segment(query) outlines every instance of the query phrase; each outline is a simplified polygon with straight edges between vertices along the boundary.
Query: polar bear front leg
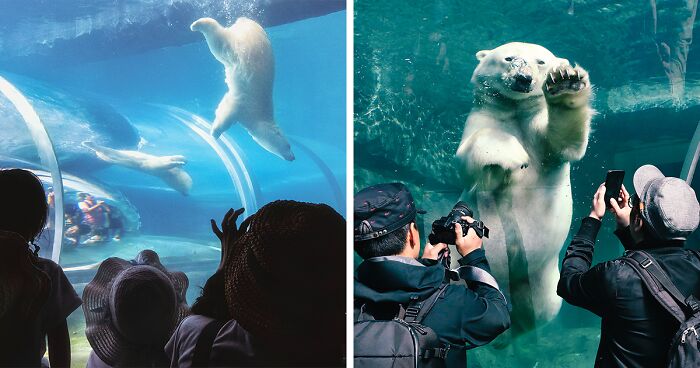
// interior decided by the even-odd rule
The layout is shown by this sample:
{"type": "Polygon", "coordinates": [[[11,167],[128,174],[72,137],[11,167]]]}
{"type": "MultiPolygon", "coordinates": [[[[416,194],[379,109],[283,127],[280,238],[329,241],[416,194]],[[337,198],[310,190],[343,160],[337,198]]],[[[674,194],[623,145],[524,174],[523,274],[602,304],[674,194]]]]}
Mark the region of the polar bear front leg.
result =
{"type": "Polygon", "coordinates": [[[164,156],[150,156],[150,155],[142,160],[141,167],[143,170],[152,171],[156,171],[167,170],[178,167],[182,167],[186,164],[186,160],[185,156],[180,155],[164,156]]]}
{"type": "Polygon", "coordinates": [[[545,135],[549,149],[548,156],[566,161],[573,161],[581,159],[586,151],[590,129],[590,121],[594,112],[590,106],[591,92],[591,86],[587,71],[579,66],[573,67],[567,63],[554,68],[547,74],[547,79],[543,86],[543,90],[548,106],[548,120],[547,131],[545,135]]]}
{"type": "Polygon", "coordinates": [[[461,142],[456,154],[459,164],[460,173],[468,185],[476,185],[479,190],[493,190],[510,184],[514,172],[528,167],[530,157],[516,137],[501,130],[493,128],[483,128],[478,130],[461,142]]]}

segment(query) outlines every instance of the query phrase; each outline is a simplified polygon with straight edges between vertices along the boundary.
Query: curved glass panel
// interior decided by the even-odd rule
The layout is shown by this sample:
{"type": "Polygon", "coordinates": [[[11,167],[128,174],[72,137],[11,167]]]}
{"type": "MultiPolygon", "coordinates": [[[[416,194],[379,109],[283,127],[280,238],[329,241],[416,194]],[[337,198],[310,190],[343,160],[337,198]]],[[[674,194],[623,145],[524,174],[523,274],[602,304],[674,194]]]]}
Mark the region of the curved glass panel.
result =
{"type": "MultiPolygon", "coordinates": [[[[49,220],[49,226],[54,228],[53,232],[53,236],[50,243],[51,247],[41,252],[42,256],[50,255],[51,259],[57,262],[60,254],[63,230],[63,184],[60,171],[51,140],[45,129],[43,124],[35,111],[25,97],[8,81],[0,76],[0,91],[17,110],[29,131],[29,135],[35,144],[37,148],[38,153],[42,166],[48,168],[54,195],[53,200],[54,205],[49,216],[53,217],[53,221],[49,220]]],[[[4,128],[8,129],[9,125],[4,128]]]]}
{"type": "MultiPolygon", "coordinates": [[[[0,85],[0,129],[0,166],[29,168],[56,191],[56,227],[49,229],[57,234],[54,248],[41,246],[52,253],[80,295],[105,257],[131,259],[142,249],[154,249],[166,267],[187,273],[190,284],[186,298],[191,305],[220,260],[220,244],[211,231],[210,218],[219,221],[229,208],[244,208],[248,216],[270,201],[287,199],[328,204],[344,215],[345,211],[345,16],[343,1],[181,1],[176,4],[74,0],[57,7],[50,4],[3,4],[0,17],[7,26],[0,29],[0,74],[10,82],[36,112],[37,119],[26,119],[23,108],[15,108],[0,85]],[[275,58],[273,104],[275,121],[289,141],[296,160],[285,161],[262,147],[241,124],[234,124],[216,140],[209,134],[217,107],[227,91],[224,68],[214,56],[201,35],[188,28],[199,17],[214,17],[227,27],[242,15],[260,22],[269,36],[275,58]],[[35,140],[27,127],[43,129],[51,143],[35,140]],[[89,208],[101,200],[103,211],[93,214],[89,208]],[[43,155],[55,156],[53,166],[45,164],[43,155]]],[[[90,347],[84,336],[85,321],[80,308],[68,318],[74,366],[84,366],[90,347]]]]}

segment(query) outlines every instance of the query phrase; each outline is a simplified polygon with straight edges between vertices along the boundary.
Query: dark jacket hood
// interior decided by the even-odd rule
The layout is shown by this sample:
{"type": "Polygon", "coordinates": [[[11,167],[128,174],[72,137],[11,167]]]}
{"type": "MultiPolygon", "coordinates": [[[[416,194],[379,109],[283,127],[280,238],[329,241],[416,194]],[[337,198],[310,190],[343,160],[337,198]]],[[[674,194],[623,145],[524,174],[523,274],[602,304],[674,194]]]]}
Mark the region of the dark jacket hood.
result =
{"type": "Polygon", "coordinates": [[[441,263],[431,260],[424,260],[418,261],[414,259],[400,256],[387,256],[370,258],[362,262],[356,270],[354,281],[354,295],[356,299],[367,300],[374,302],[383,302],[406,303],[413,297],[424,299],[440,286],[445,277],[445,268],[441,263]]]}

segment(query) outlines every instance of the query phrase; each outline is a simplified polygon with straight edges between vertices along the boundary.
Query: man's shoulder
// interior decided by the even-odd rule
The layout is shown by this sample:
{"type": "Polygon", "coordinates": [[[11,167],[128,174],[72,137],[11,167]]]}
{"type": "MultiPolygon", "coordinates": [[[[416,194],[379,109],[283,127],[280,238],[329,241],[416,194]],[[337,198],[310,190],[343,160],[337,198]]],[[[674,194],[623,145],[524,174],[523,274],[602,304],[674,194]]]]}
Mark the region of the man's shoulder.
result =
{"type": "Polygon", "coordinates": [[[40,257],[36,257],[36,266],[47,274],[51,277],[53,277],[58,274],[63,273],[63,269],[57,263],[50,259],[40,257]]]}
{"type": "Polygon", "coordinates": [[[59,267],[57,263],[50,259],[41,257],[37,257],[36,260],[37,260],[37,264],[39,267],[46,268],[52,268],[59,267]]]}
{"type": "Polygon", "coordinates": [[[464,283],[460,282],[461,283],[451,283],[446,286],[440,298],[438,299],[437,303],[441,303],[454,304],[464,305],[470,303],[476,303],[480,304],[483,302],[478,300],[478,294],[473,290],[468,287],[464,283]]]}
{"type": "Polygon", "coordinates": [[[194,335],[195,339],[201,332],[207,324],[214,320],[208,316],[199,315],[193,314],[186,317],[180,324],[178,329],[181,336],[187,336],[194,335]]]}
{"type": "MultiPolygon", "coordinates": [[[[184,319],[180,324],[178,328],[178,334],[180,338],[188,340],[193,339],[197,340],[207,325],[215,320],[212,318],[202,315],[192,314],[184,319]]],[[[232,319],[227,321],[221,321],[222,324],[217,335],[219,337],[223,336],[227,338],[234,336],[238,337],[243,336],[248,336],[249,334],[236,320],[232,319]]]]}
{"type": "Polygon", "coordinates": [[[626,273],[634,270],[631,266],[625,256],[622,256],[617,258],[602,262],[599,263],[591,268],[588,272],[596,272],[604,274],[610,277],[614,276],[618,276],[622,273],[626,273]]]}

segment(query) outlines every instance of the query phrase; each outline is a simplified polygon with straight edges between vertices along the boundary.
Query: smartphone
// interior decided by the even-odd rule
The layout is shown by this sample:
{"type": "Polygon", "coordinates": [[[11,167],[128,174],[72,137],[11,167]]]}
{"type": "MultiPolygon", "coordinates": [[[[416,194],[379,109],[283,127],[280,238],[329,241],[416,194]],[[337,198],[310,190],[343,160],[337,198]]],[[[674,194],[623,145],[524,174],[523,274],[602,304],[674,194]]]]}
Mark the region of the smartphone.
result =
{"type": "Polygon", "coordinates": [[[609,208],[611,207],[610,202],[610,198],[614,198],[617,200],[622,186],[625,173],[625,170],[611,170],[607,172],[605,183],[606,191],[604,200],[605,198],[606,207],[609,208]]]}

